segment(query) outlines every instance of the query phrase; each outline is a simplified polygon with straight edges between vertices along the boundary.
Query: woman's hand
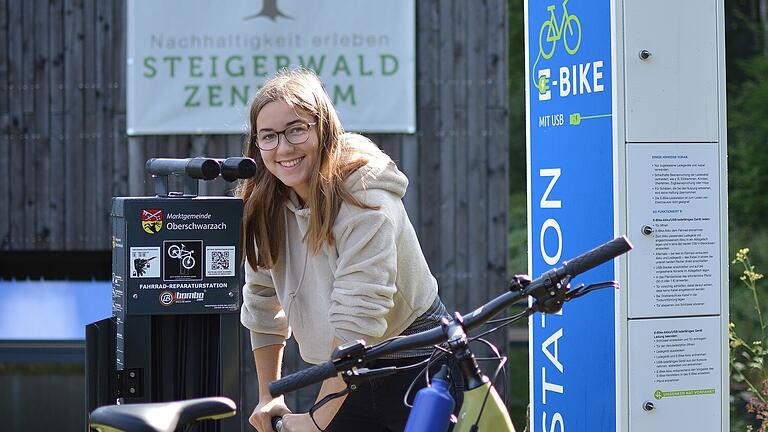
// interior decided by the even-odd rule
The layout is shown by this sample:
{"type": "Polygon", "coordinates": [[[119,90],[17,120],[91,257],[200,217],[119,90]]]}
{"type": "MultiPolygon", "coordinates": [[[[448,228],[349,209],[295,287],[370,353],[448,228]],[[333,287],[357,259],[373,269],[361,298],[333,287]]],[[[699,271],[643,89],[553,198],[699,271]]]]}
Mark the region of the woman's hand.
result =
{"type": "Polygon", "coordinates": [[[305,413],[306,414],[290,414],[283,416],[283,423],[282,432],[321,432],[316,426],[309,414],[305,413]]]}
{"type": "MultiPolygon", "coordinates": [[[[263,402],[260,401],[258,405],[255,408],[249,419],[250,424],[259,432],[271,432],[272,430],[271,418],[277,416],[284,416],[291,413],[291,412],[286,405],[282,396],[271,399],[268,399],[263,402]]],[[[291,430],[284,427],[283,430],[291,430]]]]}

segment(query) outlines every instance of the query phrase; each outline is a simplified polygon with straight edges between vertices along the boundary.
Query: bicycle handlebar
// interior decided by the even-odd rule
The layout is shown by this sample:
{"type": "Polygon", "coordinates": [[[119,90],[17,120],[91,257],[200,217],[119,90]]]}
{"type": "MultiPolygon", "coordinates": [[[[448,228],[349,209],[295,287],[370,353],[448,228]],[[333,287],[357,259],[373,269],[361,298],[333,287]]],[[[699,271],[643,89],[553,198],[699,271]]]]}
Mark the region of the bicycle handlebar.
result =
{"type": "Polygon", "coordinates": [[[281,379],[274,381],[269,384],[269,390],[272,395],[275,396],[290,392],[297,389],[302,388],[335,376],[337,372],[336,367],[333,362],[329,361],[324,363],[318,364],[289,375],[281,379]]]}
{"type": "Polygon", "coordinates": [[[566,261],[562,267],[563,273],[572,277],[585,272],[599,265],[625,253],[632,249],[632,245],[626,237],[622,236],[606,243],[578,256],[570,261],[566,261]]]}
{"type": "MultiPolygon", "coordinates": [[[[464,316],[463,327],[468,331],[483,324],[515,302],[531,296],[537,299],[550,296],[549,291],[559,283],[567,278],[572,278],[631,250],[633,246],[625,236],[621,236],[563,263],[561,267],[547,271],[539,277],[532,281],[521,290],[504,293],[464,316]]],[[[389,340],[365,348],[363,359],[353,358],[345,358],[328,361],[297,372],[272,382],[268,386],[271,396],[277,396],[330,378],[340,372],[395,352],[442,343],[448,339],[442,327],[432,329],[396,339],[389,340]]]]}

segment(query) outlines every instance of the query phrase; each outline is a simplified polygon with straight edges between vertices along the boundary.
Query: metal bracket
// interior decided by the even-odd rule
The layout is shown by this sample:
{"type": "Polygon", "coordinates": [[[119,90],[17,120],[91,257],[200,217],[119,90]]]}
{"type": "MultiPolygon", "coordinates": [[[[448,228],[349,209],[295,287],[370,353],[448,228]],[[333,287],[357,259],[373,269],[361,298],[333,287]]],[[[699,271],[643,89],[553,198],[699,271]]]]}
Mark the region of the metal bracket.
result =
{"type": "Polygon", "coordinates": [[[117,372],[117,396],[120,398],[124,398],[143,397],[143,369],[139,368],[134,368],[132,369],[126,369],[117,372]]]}
{"type": "Polygon", "coordinates": [[[177,174],[165,175],[154,175],[153,173],[152,177],[155,183],[155,194],[159,197],[194,197],[198,196],[199,190],[199,180],[188,176],[184,176],[183,180],[184,192],[176,191],[172,191],[169,183],[172,177],[176,178],[181,177],[177,174]]]}

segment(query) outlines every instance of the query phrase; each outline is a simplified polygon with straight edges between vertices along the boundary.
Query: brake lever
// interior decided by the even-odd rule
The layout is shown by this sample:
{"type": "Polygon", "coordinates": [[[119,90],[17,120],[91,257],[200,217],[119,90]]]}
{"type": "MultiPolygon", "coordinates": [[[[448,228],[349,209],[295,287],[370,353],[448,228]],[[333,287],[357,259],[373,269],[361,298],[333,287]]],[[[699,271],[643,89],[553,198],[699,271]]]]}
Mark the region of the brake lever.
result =
{"type": "Polygon", "coordinates": [[[327,395],[312,406],[309,411],[311,415],[318,409],[327,403],[332,400],[346,395],[352,391],[356,390],[362,382],[372,379],[381,377],[391,375],[397,372],[397,367],[391,366],[375,369],[363,368],[359,368],[347,370],[341,373],[341,377],[347,386],[338,392],[332,393],[327,395]]]}
{"type": "Polygon", "coordinates": [[[619,284],[615,281],[610,281],[587,285],[586,288],[583,283],[574,288],[569,288],[570,278],[567,276],[559,282],[547,292],[547,296],[543,298],[537,298],[533,306],[536,311],[547,313],[554,313],[560,310],[564,303],[587,294],[598,289],[610,288],[619,289],[619,284]]]}
{"type": "Polygon", "coordinates": [[[533,306],[536,311],[549,314],[556,313],[562,308],[563,304],[567,301],[566,297],[569,291],[569,285],[571,280],[570,276],[567,275],[558,281],[554,281],[550,280],[548,285],[543,286],[530,294],[535,300],[533,306]]]}
{"type": "Polygon", "coordinates": [[[584,284],[581,284],[575,288],[567,291],[564,296],[565,301],[569,301],[576,298],[586,295],[588,293],[599,289],[610,288],[619,289],[619,284],[615,281],[607,281],[594,284],[591,284],[585,287],[584,284]]]}
{"type": "Polygon", "coordinates": [[[341,374],[343,380],[350,386],[351,390],[355,390],[360,383],[373,379],[391,375],[397,372],[397,367],[393,366],[373,369],[365,368],[358,368],[345,371],[341,374]]]}

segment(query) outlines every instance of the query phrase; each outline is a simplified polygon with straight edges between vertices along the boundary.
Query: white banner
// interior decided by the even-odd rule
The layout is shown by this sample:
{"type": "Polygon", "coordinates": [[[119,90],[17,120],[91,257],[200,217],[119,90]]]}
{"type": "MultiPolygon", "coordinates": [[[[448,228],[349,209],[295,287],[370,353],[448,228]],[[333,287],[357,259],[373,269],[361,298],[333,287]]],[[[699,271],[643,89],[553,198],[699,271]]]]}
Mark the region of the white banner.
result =
{"type": "Polygon", "coordinates": [[[127,133],[131,135],[153,134],[224,133],[242,133],[247,129],[249,104],[258,88],[279,69],[303,66],[317,71],[337,109],[346,130],[368,132],[415,132],[415,0],[226,0],[128,0],[127,133]]]}

